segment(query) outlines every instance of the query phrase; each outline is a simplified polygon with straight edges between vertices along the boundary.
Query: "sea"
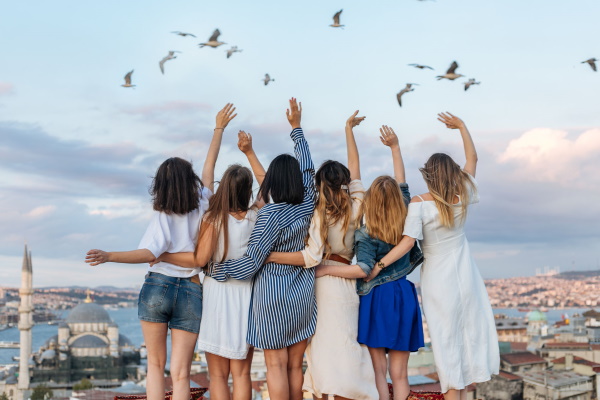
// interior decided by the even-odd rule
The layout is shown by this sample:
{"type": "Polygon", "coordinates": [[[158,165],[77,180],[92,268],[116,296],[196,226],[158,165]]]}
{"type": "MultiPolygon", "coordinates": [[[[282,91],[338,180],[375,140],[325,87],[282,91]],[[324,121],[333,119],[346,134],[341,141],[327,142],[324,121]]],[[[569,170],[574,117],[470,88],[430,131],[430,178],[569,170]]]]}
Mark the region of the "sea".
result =
{"type": "MultiPolygon", "coordinates": [[[[130,308],[109,309],[107,310],[112,319],[119,327],[119,332],[129,338],[136,346],[140,346],[144,342],[143,337],[137,314],[137,307],[130,308]]],[[[32,337],[33,351],[37,351],[48,339],[57,334],[58,330],[58,326],[45,323],[38,323],[32,329],[32,337]]],[[[590,309],[586,308],[573,308],[569,309],[550,309],[545,312],[549,323],[553,323],[563,319],[565,315],[572,316],[577,313],[580,314],[590,309]]],[[[12,358],[19,355],[19,349],[0,349],[0,365],[17,364],[12,358]]],[[[19,330],[15,327],[0,331],[0,341],[19,341],[19,330]]],[[[499,308],[494,310],[494,314],[503,314],[509,317],[525,317],[528,311],[521,311],[514,309],[499,308]]],[[[66,311],[59,317],[66,318],[68,311],[66,311]]],[[[170,349],[170,335],[168,338],[169,343],[167,348],[170,349]]]]}

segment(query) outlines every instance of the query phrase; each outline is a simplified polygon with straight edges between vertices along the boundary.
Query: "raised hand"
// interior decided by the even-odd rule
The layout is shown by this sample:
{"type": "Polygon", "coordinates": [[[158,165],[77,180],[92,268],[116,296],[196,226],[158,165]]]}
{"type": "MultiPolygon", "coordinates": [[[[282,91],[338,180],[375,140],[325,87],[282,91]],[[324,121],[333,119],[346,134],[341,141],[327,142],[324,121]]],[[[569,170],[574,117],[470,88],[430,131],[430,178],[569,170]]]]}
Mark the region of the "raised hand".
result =
{"type": "Polygon", "coordinates": [[[237,144],[239,149],[242,153],[246,154],[253,151],[252,142],[252,136],[244,131],[240,130],[238,133],[238,142],[237,144]]]}
{"type": "Polygon", "coordinates": [[[293,129],[300,128],[301,124],[301,118],[302,108],[301,103],[298,103],[296,98],[292,98],[289,100],[290,108],[286,110],[286,116],[289,122],[293,129]]]}
{"type": "Polygon", "coordinates": [[[399,143],[398,138],[393,129],[385,125],[383,125],[380,129],[380,139],[383,144],[389,147],[399,147],[399,143]]]}
{"type": "Polygon", "coordinates": [[[465,127],[465,123],[459,118],[448,112],[444,113],[439,113],[437,119],[441,122],[445,124],[447,128],[452,129],[460,129],[465,127]]]}
{"type": "Polygon", "coordinates": [[[346,122],[346,127],[352,128],[359,125],[366,117],[365,116],[359,117],[357,117],[357,115],[359,111],[357,110],[352,114],[354,115],[350,116],[346,122]]]}
{"type": "Polygon", "coordinates": [[[230,121],[238,115],[234,114],[235,108],[232,103],[228,103],[223,109],[219,111],[216,117],[216,129],[225,129],[230,121]]]}
{"type": "Polygon", "coordinates": [[[101,250],[95,249],[94,249],[87,252],[85,262],[91,265],[91,266],[95,266],[109,261],[109,256],[107,252],[101,250]]]}

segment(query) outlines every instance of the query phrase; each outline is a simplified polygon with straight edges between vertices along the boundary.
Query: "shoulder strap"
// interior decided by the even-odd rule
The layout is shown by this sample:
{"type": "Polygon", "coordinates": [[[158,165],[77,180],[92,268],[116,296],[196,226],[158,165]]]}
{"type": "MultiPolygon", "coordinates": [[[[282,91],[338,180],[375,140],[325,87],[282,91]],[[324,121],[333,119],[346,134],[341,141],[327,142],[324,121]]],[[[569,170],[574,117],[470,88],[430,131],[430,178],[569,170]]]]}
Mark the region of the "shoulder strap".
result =
{"type": "Polygon", "coordinates": [[[422,202],[426,201],[419,195],[416,195],[417,197],[421,199],[422,202]]]}

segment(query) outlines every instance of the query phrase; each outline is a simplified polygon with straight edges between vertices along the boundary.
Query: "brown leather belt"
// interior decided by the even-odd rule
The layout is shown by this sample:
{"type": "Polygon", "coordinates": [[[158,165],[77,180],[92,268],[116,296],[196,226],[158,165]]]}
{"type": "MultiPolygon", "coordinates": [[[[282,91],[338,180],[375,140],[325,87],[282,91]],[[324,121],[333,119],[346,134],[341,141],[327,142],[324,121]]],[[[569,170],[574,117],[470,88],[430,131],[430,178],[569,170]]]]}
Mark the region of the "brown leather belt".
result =
{"type": "Polygon", "coordinates": [[[351,260],[349,260],[339,255],[335,254],[331,254],[328,256],[323,258],[325,259],[341,263],[349,265],[351,264],[351,260]]]}
{"type": "Polygon", "coordinates": [[[200,285],[199,275],[195,275],[189,278],[191,282],[195,283],[199,285],[200,285]]]}

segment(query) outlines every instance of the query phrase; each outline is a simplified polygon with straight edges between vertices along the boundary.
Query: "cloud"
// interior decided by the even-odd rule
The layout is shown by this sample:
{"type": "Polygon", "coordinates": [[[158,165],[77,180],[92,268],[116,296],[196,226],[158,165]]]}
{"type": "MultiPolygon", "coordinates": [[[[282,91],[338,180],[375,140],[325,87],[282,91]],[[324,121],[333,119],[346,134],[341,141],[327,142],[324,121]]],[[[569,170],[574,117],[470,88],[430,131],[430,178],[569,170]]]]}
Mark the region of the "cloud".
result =
{"type": "Polygon", "coordinates": [[[521,176],[527,180],[563,183],[567,181],[576,181],[592,179],[598,182],[598,176],[597,172],[600,168],[600,128],[590,129],[572,138],[567,131],[545,128],[536,128],[524,133],[518,138],[510,141],[506,149],[497,159],[502,163],[514,163],[521,176]]]}
{"type": "Polygon", "coordinates": [[[50,214],[56,210],[56,206],[52,205],[48,205],[44,206],[40,206],[36,207],[27,213],[26,212],[25,216],[33,218],[41,217],[50,214]]]}
{"type": "Polygon", "coordinates": [[[10,84],[12,83],[4,82],[0,82],[0,96],[5,95],[9,95],[14,94],[14,85],[10,84]]]}

